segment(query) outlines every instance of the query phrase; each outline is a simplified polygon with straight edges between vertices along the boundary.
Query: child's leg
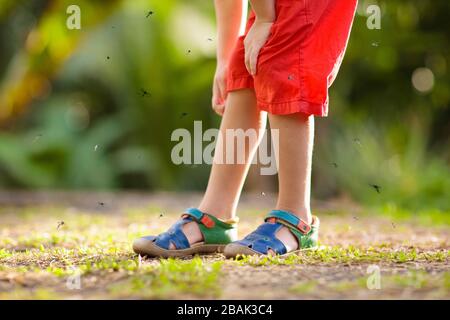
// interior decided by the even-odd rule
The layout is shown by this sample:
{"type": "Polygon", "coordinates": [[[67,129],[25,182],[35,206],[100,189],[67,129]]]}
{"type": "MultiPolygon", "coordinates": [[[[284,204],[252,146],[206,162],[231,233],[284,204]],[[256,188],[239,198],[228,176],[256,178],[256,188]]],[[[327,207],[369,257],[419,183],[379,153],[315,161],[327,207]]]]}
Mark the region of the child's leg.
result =
{"type": "Polygon", "coordinates": [[[254,91],[250,89],[245,89],[236,91],[230,92],[227,98],[226,106],[220,128],[220,134],[225,138],[225,131],[228,129],[241,129],[245,131],[249,129],[254,130],[257,135],[257,140],[246,139],[246,146],[245,150],[236,150],[236,139],[234,142],[234,149],[227,145],[224,138],[216,144],[216,151],[207,188],[199,207],[201,211],[211,213],[221,219],[230,219],[234,217],[240,194],[251,162],[263,135],[266,124],[266,113],[259,111],[256,105],[256,99],[254,91]],[[244,164],[220,164],[216,163],[219,156],[225,163],[227,151],[235,155],[239,152],[244,152],[244,164]],[[221,157],[219,152],[222,152],[221,157]]]}
{"type": "MultiPolygon", "coordinates": [[[[314,117],[305,115],[301,113],[287,115],[269,115],[270,126],[272,130],[277,129],[279,133],[278,149],[278,160],[277,158],[278,169],[279,191],[276,209],[289,211],[296,215],[307,223],[311,224],[310,194],[312,157],[314,133],[314,117]]],[[[288,251],[296,249],[298,245],[296,239],[287,228],[283,228],[279,230],[277,236],[285,245],[288,251]]]]}
{"type": "MultiPolygon", "coordinates": [[[[245,89],[231,92],[227,96],[225,111],[221,122],[220,133],[224,139],[218,141],[216,145],[216,151],[207,188],[198,208],[201,211],[214,215],[220,219],[227,220],[234,217],[238,202],[245,179],[253,157],[261,140],[266,123],[266,113],[258,110],[254,91],[250,89],[245,89]],[[227,129],[241,129],[245,130],[250,129],[255,130],[257,134],[257,139],[253,141],[247,139],[244,157],[244,164],[225,164],[227,147],[225,139],[225,133],[227,129]],[[216,163],[220,156],[219,152],[222,152],[222,164],[216,163]]],[[[190,244],[203,240],[197,223],[190,222],[183,226],[183,230],[190,244]]],[[[235,154],[243,151],[234,149],[227,150],[235,154]]],[[[236,147],[236,140],[233,145],[236,147]]]]}

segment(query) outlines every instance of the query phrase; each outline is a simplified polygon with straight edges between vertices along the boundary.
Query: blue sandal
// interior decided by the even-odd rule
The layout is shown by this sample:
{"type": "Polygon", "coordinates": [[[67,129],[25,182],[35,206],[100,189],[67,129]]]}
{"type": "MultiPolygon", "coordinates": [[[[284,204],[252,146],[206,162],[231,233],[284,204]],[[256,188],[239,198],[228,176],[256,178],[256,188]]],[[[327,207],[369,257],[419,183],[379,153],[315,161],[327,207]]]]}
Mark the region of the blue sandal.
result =
{"type": "Polygon", "coordinates": [[[143,255],[154,257],[182,257],[197,254],[208,254],[222,252],[226,245],[237,239],[237,224],[226,223],[209,214],[202,212],[195,208],[190,208],[182,215],[182,219],[178,220],[168,231],[156,236],[150,236],[142,237],[134,241],[133,246],[134,252],[143,255]],[[204,241],[194,244],[190,244],[182,229],[183,225],[193,221],[197,223],[203,236],[204,241]],[[168,249],[172,243],[176,249],[168,249]]]}
{"type": "Polygon", "coordinates": [[[320,223],[318,218],[313,215],[313,222],[309,225],[293,214],[287,211],[281,210],[274,210],[269,213],[265,219],[265,223],[261,225],[254,231],[241,240],[233,242],[225,247],[224,253],[227,258],[235,257],[239,255],[267,255],[270,249],[278,255],[282,255],[288,253],[285,246],[276,236],[277,231],[284,226],[290,230],[297,240],[299,248],[291,252],[317,247],[319,225],[320,223]]]}

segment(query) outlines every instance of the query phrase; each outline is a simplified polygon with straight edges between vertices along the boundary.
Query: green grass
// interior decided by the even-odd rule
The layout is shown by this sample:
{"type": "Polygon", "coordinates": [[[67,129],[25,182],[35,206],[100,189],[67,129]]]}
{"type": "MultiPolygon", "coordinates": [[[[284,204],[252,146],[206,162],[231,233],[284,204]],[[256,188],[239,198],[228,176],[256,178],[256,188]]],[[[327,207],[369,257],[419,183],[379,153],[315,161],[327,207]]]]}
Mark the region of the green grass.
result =
{"type": "MultiPolygon", "coordinates": [[[[405,272],[393,275],[385,275],[381,274],[380,280],[380,290],[403,290],[407,289],[412,290],[427,289],[431,290],[437,288],[448,291],[450,290],[448,283],[448,280],[450,276],[450,272],[443,272],[431,275],[422,270],[409,270],[405,272]]],[[[367,277],[362,277],[349,281],[347,280],[331,284],[329,288],[340,292],[361,288],[367,288],[367,277]]]]}
{"type": "Polygon", "coordinates": [[[380,274],[380,288],[376,289],[370,289],[367,283],[368,277],[364,276],[336,281],[325,281],[307,280],[293,286],[288,290],[297,295],[304,296],[315,292],[326,291],[337,297],[341,294],[352,292],[363,292],[366,297],[371,297],[381,296],[387,291],[394,293],[400,296],[405,292],[412,296],[417,293],[425,291],[429,293],[429,298],[436,298],[449,295],[450,289],[450,272],[447,271],[433,274],[430,274],[422,270],[416,270],[412,269],[396,274],[380,274]]]}
{"type": "Polygon", "coordinates": [[[302,294],[308,294],[313,292],[317,289],[318,285],[318,281],[312,280],[308,281],[306,281],[302,283],[300,283],[288,289],[293,293],[302,294]]]}
{"type": "Polygon", "coordinates": [[[382,245],[378,247],[360,248],[354,246],[342,247],[337,246],[329,247],[323,246],[317,249],[308,250],[302,251],[296,254],[289,254],[285,256],[266,256],[262,257],[256,256],[243,256],[236,259],[237,263],[241,265],[261,266],[274,265],[316,264],[336,264],[375,263],[380,262],[398,264],[410,262],[424,261],[431,262],[444,262],[448,260],[449,256],[449,250],[443,250],[427,252],[419,252],[414,248],[410,248],[398,249],[394,251],[382,245]]]}
{"type": "MultiPolygon", "coordinates": [[[[289,296],[322,297],[329,293],[352,295],[358,292],[367,293],[365,283],[367,275],[353,269],[352,274],[347,276],[347,268],[352,266],[364,271],[368,264],[377,264],[390,271],[382,274],[382,288],[392,288],[395,294],[400,294],[402,289],[427,292],[435,291],[438,298],[449,297],[450,275],[442,271],[448,266],[449,248],[444,226],[449,222],[444,213],[428,211],[428,219],[393,207],[380,210],[378,217],[370,217],[369,210],[359,214],[359,220],[341,214],[319,213],[325,222],[321,228],[323,244],[319,249],[306,251],[281,257],[243,257],[239,260],[224,260],[221,255],[189,259],[143,259],[132,252],[130,243],[137,237],[148,234],[157,234],[166,229],[177,217],[179,213],[169,212],[155,206],[149,206],[144,209],[128,209],[118,214],[43,207],[17,209],[1,208],[2,225],[0,231],[0,299],[123,298],[234,298],[238,292],[227,290],[227,286],[246,283],[248,289],[235,289],[258,297],[262,290],[270,293],[271,289],[267,284],[261,289],[260,278],[255,276],[254,272],[260,272],[264,278],[266,270],[279,269],[275,276],[286,274],[290,269],[301,270],[311,267],[305,281],[285,282],[285,291],[289,296]],[[360,241],[360,236],[366,229],[365,219],[376,226],[377,233],[398,237],[372,243],[360,241]],[[81,280],[81,290],[69,290],[65,282],[78,273],[81,280]],[[320,267],[332,271],[338,270],[348,278],[337,277],[324,283],[327,274],[321,274],[320,267]],[[426,272],[395,273],[397,268],[410,269],[412,264],[428,268],[426,272]],[[417,231],[418,236],[427,231],[437,239],[430,242],[428,237],[404,244],[417,231]],[[330,235],[347,241],[338,245],[333,244],[330,235]],[[238,281],[228,282],[227,277],[231,274],[239,274],[238,281]],[[396,220],[397,228],[391,228],[390,219],[396,220]],[[64,225],[58,228],[59,221],[64,221],[64,225]]],[[[241,233],[246,232],[260,223],[261,213],[257,210],[245,210],[241,233]]],[[[267,274],[269,280],[274,276],[267,274]]]]}
{"type": "Polygon", "coordinates": [[[174,259],[161,260],[159,265],[155,268],[146,272],[135,274],[125,281],[116,284],[110,287],[109,291],[113,297],[119,298],[124,297],[159,298],[164,298],[186,294],[194,295],[198,297],[204,297],[215,298],[220,296],[221,290],[219,283],[219,279],[222,262],[218,261],[206,265],[199,257],[186,261],[174,259]]]}
{"type": "MultiPolygon", "coordinates": [[[[189,260],[171,259],[163,259],[150,263],[143,263],[138,255],[128,258],[118,255],[100,257],[96,260],[86,259],[75,255],[71,256],[69,251],[62,254],[60,250],[59,260],[67,264],[61,267],[51,266],[40,268],[39,264],[48,259],[48,254],[55,258],[55,249],[53,253],[42,252],[38,254],[30,251],[24,253],[30,265],[10,267],[4,266],[0,267],[0,271],[26,275],[32,273],[44,281],[38,291],[33,290],[30,292],[20,289],[16,292],[11,292],[10,298],[20,298],[38,299],[45,296],[49,300],[58,292],[50,288],[46,288],[46,283],[57,283],[61,286],[65,284],[66,279],[76,273],[80,275],[81,283],[86,279],[100,277],[116,279],[112,284],[107,284],[105,288],[109,298],[164,298],[181,296],[187,294],[198,297],[215,298],[220,296],[219,278],[222,265],[221,260],[206,264],[199,256],[189,260]],[[32,263],[35,258],[40,258],[39,262],[32,263]],[[69,254],[70,260],[66,259],[69,254]]],[[[63,288],[63,295],[70,296],[71,292],[63,288]]],[[[0,294],[0,298],[8,296],[8,292],[0,294]]],[[[5,259],[2,261],[7,263],[12,260],[5,259]]],[[[14,263],[21,263],[22,259],[14,263]]]]}

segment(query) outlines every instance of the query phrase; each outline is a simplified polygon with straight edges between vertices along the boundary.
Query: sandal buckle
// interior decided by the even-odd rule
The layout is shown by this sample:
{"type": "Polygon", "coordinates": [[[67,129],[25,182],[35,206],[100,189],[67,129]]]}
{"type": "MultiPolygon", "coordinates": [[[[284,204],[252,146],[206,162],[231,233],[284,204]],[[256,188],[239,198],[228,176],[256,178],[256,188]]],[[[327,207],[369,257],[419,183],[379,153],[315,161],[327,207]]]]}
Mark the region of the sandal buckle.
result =
{"type": "Polygon", "coordinates": [[[299,223],[298,223],[297,227],[301,232],[305,234],[309,233],[310,229],[311,231],[311,226],[307,224],[302,220],[300,219],[299,223]]]}

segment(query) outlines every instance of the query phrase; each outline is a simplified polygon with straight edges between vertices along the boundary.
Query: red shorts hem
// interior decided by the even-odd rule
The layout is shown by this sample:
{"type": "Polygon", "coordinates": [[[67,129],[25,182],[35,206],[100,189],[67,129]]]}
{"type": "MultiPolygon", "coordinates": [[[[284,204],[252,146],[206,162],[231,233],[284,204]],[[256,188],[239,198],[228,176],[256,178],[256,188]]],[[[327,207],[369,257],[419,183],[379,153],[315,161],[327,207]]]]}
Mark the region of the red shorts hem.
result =
{"type": "Polygon", "coordinates": [[[258,108],[269,113],[279,115],[285,115],[297,113],[302,113],[308,115],[312,115],[316,116],[325,117],[328,115],[328,109],[326,105],[314,103],[302,100],[298,100],[296,101],[292,101],[280,103],[268,103],[257,101],[258,108]]]}
{"type": "MultiPolygon", "coordinates": [[[[328,109],[326,104],[313,103],[303,100],[290,101],[288,102],[274,103],[262,102],[257,97],[257,105],[260,110],[268,112],[272,114],[283,115],[298,113],[303,113],[308,115],[312,115],[324,117],[328,115],[328,109]]],[[[227,92],[235,91],[242,89],[254,89],[254,81],[252,76],[241,76],[243,77],[229,78],[227,84],[227,92]]]]}
{"type": "Polygon", "coordinates": [[[237,77],[232,79],[228,78],[227,85],[227,92],[234,91],[236,90],[249,88],[250,89],[254,88],[254,81],[252,76],[243,76],[241,77],[237,77]]]}

